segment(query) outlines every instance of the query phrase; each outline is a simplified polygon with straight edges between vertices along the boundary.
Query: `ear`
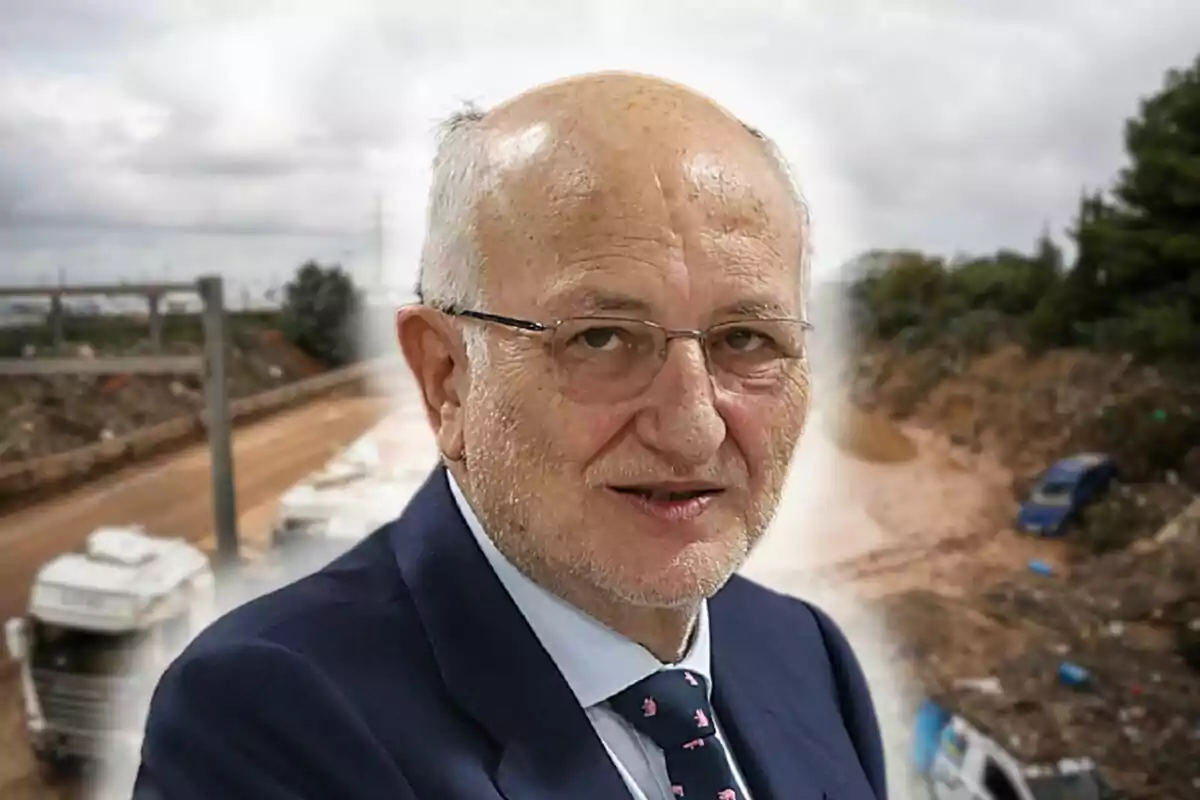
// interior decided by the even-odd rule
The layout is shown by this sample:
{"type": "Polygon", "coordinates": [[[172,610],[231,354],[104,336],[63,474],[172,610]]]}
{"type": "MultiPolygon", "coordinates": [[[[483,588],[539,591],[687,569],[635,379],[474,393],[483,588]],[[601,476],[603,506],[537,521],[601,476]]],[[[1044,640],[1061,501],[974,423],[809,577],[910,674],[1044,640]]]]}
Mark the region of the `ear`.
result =
{"type": "Polygon", "coordinates": [[[463,452],[463,405],[467,388],[466,356],[461,337],[440,313],[430,308],[417,306],[401,309],[397,315],[397,335],[403,354],[419,388],[427,417],[434,432],[437,444],[442,456],[452,461],[461,460],[463,452]]]}

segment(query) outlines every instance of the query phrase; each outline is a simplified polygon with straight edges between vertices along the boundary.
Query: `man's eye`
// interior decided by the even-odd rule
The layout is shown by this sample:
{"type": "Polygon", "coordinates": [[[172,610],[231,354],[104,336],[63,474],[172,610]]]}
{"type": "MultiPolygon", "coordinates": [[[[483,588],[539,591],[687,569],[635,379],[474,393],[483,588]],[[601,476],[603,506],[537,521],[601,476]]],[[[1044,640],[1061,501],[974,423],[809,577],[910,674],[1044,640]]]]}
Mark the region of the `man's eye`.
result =
{"type": "Polygon", "coordinates": [[[752,352],[770,344],[769,338],[758,332],[747,328],[739,328],[728,331],[724,334],[720,343],[724,347],[736,352],[752,352]]]}
{"type": "Polygon", "coordinates": [[[600,351],[611,351],[623,346],[622,330],[611,327],[595,327],[584,330],[576,336],[577,340],[590,349],[600,351]]]}

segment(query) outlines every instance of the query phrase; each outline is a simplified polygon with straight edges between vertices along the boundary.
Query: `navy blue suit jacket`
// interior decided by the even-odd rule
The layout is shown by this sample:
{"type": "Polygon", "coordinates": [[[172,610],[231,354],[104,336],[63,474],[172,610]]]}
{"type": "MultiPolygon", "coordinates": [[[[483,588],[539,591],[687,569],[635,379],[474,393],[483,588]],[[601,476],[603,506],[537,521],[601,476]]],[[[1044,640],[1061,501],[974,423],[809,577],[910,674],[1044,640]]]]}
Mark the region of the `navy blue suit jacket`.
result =
{"type": "MultiPolygon", "coordinates": [[[[443,470],[438,468],[399,517],[321,571],[231,611],[201,634],[163,675],[152,701],[134,795],[139,800],[619,800],[630,795],[571,690],[492,571],[456,508],[443,470]]],[[[756,800],[884,800],[886,794],[881,736],[862,672],[845,638],[830,619],[812,606],[735,577],[710,601],[715,708],[756,800]]]]}

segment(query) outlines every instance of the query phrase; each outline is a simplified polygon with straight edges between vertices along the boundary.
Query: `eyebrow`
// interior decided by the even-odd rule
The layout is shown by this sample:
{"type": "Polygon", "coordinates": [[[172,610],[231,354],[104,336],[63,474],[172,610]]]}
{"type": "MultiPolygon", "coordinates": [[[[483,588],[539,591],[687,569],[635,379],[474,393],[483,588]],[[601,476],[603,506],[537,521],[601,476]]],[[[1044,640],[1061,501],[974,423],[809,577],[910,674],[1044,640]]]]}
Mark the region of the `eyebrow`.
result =
{"type": "MultiPolygon", "coordinates": [[[[554,306],[571,309],[571,314],[588,313],[621,312],[635,313],[646,316],[652,315],[653,309],[649,303],[636,297],[617,292],[592,288],[585,288],[567,292],[551,301],[554,306]]],[[[762,299],[742,299],[721,307],[715,312],[714,317],[780,318],[789,317],[795,313],[777,301],[762,299]]]]}
{"type": "Polygon", "coordinates": [[[716,316],[729,317],[776,318],[790,317],[795,313],[776,301],[760,299],[743,299],[723,306],[716,312],[716,316]]]}
{"type": "Polygon", "coordinates": [[[553,305],[572,309],[572,313],[621,312],[629,312],[649,315],[652,310],[649,303],[636,297],[608,290],[588,288],[567,292],[551,301],[553,305]]]}

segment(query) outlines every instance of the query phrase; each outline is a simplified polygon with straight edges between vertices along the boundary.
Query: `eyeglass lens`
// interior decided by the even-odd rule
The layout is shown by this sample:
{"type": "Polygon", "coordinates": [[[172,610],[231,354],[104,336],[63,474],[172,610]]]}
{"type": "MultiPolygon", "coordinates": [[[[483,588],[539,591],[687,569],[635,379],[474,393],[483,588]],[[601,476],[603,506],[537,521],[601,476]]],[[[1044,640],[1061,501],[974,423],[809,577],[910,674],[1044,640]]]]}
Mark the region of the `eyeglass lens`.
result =
{"type": "MultiPolygon", "coordinates": [[[[667,356],[670,335],[664,328],[639,320],[591,317],[564,321],[553,331],[550,346],[566,394],[577,400],[599,402],[627,399],[646,389],[661,369],[667,356]]],[[[723,323],[709,328],[701,337],[708,366],[714,380],[726,390],[741,393],[760,393],[773,391],[804,357],[806,325],[796,320],[751,320],[723,323]]]]}

